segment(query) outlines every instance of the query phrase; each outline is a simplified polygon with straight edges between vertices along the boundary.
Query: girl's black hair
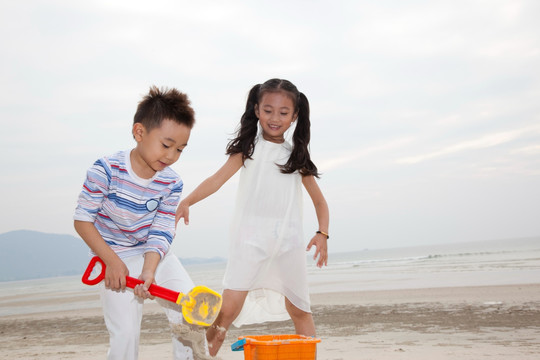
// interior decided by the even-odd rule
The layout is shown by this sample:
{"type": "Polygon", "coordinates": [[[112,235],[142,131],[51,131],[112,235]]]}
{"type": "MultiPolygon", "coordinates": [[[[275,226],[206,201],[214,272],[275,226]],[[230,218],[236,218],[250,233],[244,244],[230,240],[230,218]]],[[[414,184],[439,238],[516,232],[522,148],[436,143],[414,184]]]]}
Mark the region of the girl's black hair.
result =
{"type": "Polygon", "coordinates": [[[236,137],[229,142],[226,149],[226,154],[231,155],[239,153],[243,153],[243,162],[247,159],[252,159],[258,127],[258,119],[255,113],[255,107],[260,101],[265,93],[272,92],[284,92],[293,99],[294,109],[294,113],[298,113],[297,123],[293,135],[293,146],[291,154],[288,160],[285,164],[280,166],[282,173],[288,174],[298,171],[303,176],[313,175],[318,178],[319,174],[317,168],[310,158],[309,150],[310,134],[309,102],[305,95],[299,91],[294,84],[287,80],[279,79],[271,79],[262,84],[255,85],[250,91],[248,95],[245,111],[241,118],[240,124],[236,133],[236,137]]]}

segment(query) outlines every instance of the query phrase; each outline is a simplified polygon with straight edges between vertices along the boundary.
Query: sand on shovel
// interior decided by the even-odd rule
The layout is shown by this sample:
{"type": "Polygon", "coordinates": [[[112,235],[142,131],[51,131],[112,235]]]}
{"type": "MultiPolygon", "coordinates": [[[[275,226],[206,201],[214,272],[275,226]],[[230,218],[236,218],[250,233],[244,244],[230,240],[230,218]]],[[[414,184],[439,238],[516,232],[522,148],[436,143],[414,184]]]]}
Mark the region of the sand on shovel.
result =
{"type": "MultiPolygon", "coordinates": [[[[205,323],[211,325],[216,318],[220,310],[221,298],[211,293],[202,292],[192,296],[187,296],[183,298],[189,297],[191,303],[195,303],[193,307],[188,306],[183,309],[183,313],[187,312],[192,319],[197,322],[205,323]]],[[[182,299],[181,304],[184,299],[182,299]]]]}

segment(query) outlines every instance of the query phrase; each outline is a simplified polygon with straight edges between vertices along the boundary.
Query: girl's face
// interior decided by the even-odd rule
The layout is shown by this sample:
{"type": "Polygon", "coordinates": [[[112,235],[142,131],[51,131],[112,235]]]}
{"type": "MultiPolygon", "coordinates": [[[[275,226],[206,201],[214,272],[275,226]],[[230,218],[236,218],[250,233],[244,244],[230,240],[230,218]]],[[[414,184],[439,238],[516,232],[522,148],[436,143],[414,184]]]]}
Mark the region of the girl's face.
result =
{"type": "Polygon", "coordinates": [[[255,107],[255,113],[258,118],[263,131],[262,135],[265,140],[277,143],[281,143],[284,142],[284,133],[288,130],[291,125],[297,118],[297,112],[294,112],[294,103],[287,93],[281,91],[279,92],[268,92],[263,95],[260,101],[255,107]]]}

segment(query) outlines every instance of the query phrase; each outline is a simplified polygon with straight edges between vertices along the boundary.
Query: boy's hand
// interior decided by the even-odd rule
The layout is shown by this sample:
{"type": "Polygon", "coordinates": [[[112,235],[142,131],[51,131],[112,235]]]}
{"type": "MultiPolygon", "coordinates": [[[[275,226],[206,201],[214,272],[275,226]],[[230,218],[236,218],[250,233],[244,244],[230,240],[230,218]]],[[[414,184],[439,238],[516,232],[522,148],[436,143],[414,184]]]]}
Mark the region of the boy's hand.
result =
{"type": "Polygon", "coordinates": [[[105,288],[110,289],[116,291],[124,291],[126,284],[126,278],[129,274],[129,270],[122,260],[118,258],[110,263],[106,264],[105,277],[105,288]]]}
{"type": "Polygon", "coordinates": [[[148,298],[153,299],[154,297],[150,294],[149,289],[151,284],[155,283],[155,272],[158,265],[161,259],[160,255],[156,252],[151,251],[144,254],[144,262],[141,273],[138,278],[144,282],[143,284],[136,285],[134,289],[134,294],[139,297],[143,299],[147,299],[148,298]]]}
{"type": "Polygon", "coordinates": [[[155,281],[154,277],[154,273],[151,271],[146,271],[144,270],[138,278],[145,282],[142,284],[136,285],[134,289],[134,293],[135,295],[144,299],[154,299],[154,295],[153,297],[148,290],[149,290],[150,285],[152,285],[155,281]]]}
{"type": "Polygon", "coordinates": [[[328,255],[327,248],[327,236],[320,234],[316,234],[312,239],[308,245],[306,251],[309,251],[314,244],[316,248],[313,258],[315,260],[317,260],[317,267],[321,268],[323,265],[327,266],[328,255]]]}
{"type": "Polygon", "coordinates": [[[176,212],[175,223],[177,225],[180,219],[184,217],[184,221],[185,225],[189,225],[189,205],[183,202],[180,202],[176,212]]]}

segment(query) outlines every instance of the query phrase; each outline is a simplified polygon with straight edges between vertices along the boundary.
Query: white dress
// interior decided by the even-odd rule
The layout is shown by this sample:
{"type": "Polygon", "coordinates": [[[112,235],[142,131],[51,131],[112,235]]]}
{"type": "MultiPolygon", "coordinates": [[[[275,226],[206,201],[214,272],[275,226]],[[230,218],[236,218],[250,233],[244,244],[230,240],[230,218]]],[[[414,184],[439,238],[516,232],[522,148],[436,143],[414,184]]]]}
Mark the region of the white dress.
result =
{"type": "Polygon", "coordinates": [[[307,282],[306,253],[302,228],[302,181],[300,173],[282,174],[277,164],[284,164],[290,156],[291,148],[289,143],[276,144],[258,137],[251,160],[247,159],[241,171],[234,216],[231,224],[229,258],[224,279],[224,288],[249,292],[241,313],[233,323],[236,327],[246,324],[285,320],[290,318],[285,308],[285,296],[297,307],[306,312],[311,312],[307,282]]]}

